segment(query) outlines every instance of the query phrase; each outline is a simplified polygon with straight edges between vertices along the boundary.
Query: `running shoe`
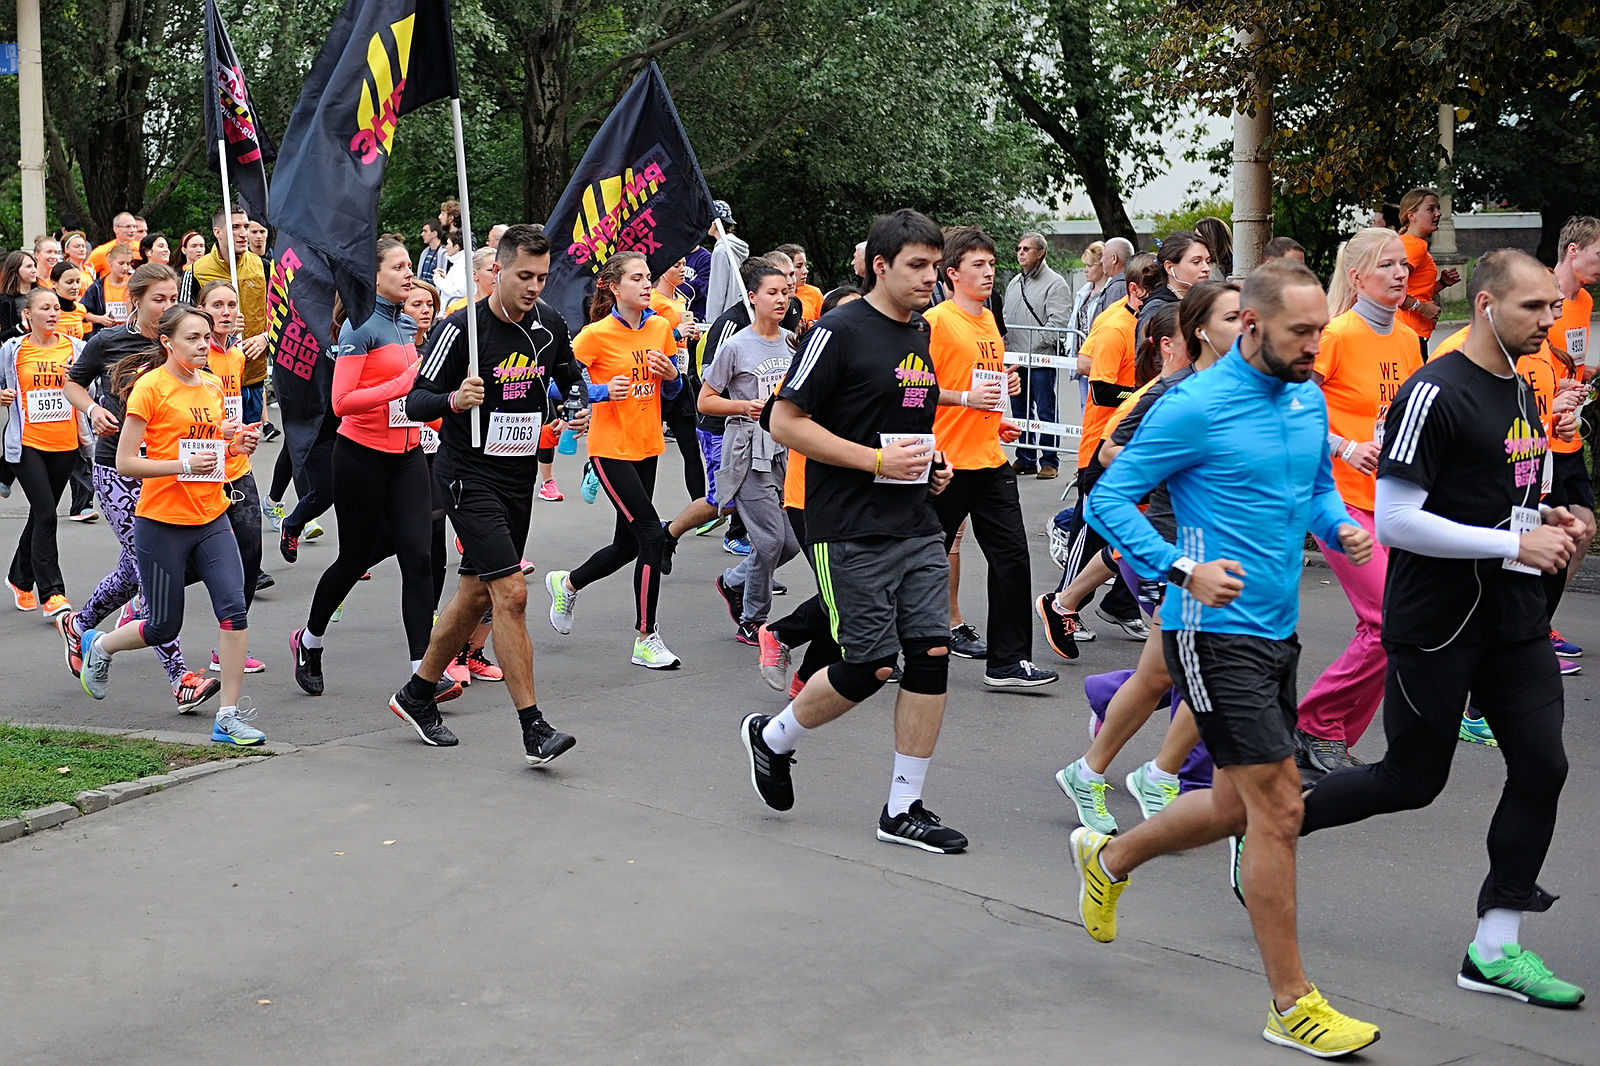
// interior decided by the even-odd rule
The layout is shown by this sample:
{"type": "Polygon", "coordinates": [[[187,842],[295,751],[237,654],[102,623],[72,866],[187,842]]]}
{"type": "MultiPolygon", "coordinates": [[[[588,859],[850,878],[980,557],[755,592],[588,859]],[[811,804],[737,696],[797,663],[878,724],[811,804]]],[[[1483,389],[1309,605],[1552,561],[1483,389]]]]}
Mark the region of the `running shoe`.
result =
{"type": "Polygon", "coordinates": [[[425,744],[432,746],[454,746],[460,742],[444,723],[433,700],[415,702],[408,697],[405,691],[401,690],[392,696],[388,705],[392,712],[412,727],[425,744]]]}
{"type": "Polygon", "coordinates": [[[15,607],[19,611],[30,612],[38,608],[38,601],[33,591],[19,588],[8,581],[7,583],[13,595],[15,607]]]}
{"type": "Polygon", "coordinates": [[[682,662],[667,648],[658,631],[653,630],[648,634],[636,637],[631,660],[632,664],[656,670],[668,670],[677,669],[682,662]]]}
{"type": "Polygon", "coordinates": [[[743,586],[727,585],[723,575],[718,575],[714,581],[714,586],[718,594],[722,599],[732,620],[736,626],[740,624],[742,618],[743,596],[743,586]]]}
{"type": "Polygon", "coordinates": [[[1582,673],[1582,665],[1574,660],[1567,658],[1559,658],[1558,663],[1560,676],[1565,677],[1575,676],[1582,673]]]}
{"type": "Polygon", "coordinates": [[[1006,689],[1040,687],[1054,683],[1059,680],[1058,672],[1038,667],[1029,660],[1022,660],[1017,663],[1006,666],[990,666],[986,668],[983,682],[986,687],[1006,689]]]}
{"type": "Polygon", "coordinates": [[[968,659],[981,659],[987,657],[988,647],[974,627],[969,624],[963,623],[952,628],[950,632],[949,651],[951,655],[968,659]]]}
{"type": "Polygon", "coordinates": [[[673,560],[678,542],[670,533],[670,521],[662,520],[660,525],[663,536],[663,543],[661,555],[660,571],[663,576],[672,574],[673,560]]]}
{"type": "Polygon", "coordinates": [[[99,512],[92,509],[86,509],[86,510],[69,514],[68,517],[70,521],[82,523],[91,523],[97,521],[100,517],[99,512]]]}
{"type": "MultiPolygon", "coordinates": [[[[266,666],[264,662],[246,654],[243,673],[248,674],[254,674],[264,672],[266,666]]],[[[222,667],[218,653],[213,649],[209,669],[213,672],[221,672],[222,667]]]]}
{"type": "Polygon", "coordinates": [[[363,581],[367,581],[371,580],[372,576],[370,571],[366,571],[357,579],[363,581]]]}
{"type": "Polygon", "coordinates": [[[807,682],[796,674],[790,680],[788,691],[788,697],[791,702],[796,699],[804,688],[807,682]]]}
{"type": "Polygon", "coordinates": [[[788,681],[791,664],[791,651],[767,625],[762,625],[757,632],[757,644],[760,650],[759,665],[763,680],[775,691],[783,691],[788,681]]]}
{"type": "Polygon", "coordinates": [[[76,630],[76,616],[72,611],[55,618],[56,628],[63,641],[66,663],[74,677],[81,677],[83,656],[80,636],[76,630]]]}
{"type": "Polygon", "coordinates": [[[1280,1015],[1274,1002],[1269,1001],[1268,1019],[1262,1035],[1269,1042],[1303,1051],[1318,1058],[1335,1058],[1355,1052],[1378,1041],[1380,1034],[1378,1027],[1347,1016],[1332,1008],[1314,985],[1310,992],[1300,997],[1288,1013],[1280,1015]]]}
{"type": "Polygon", "coordinates": [[[286,515],[285,509],[281,502],[268,499],[263,502],[262,511],[274,531],[281,531],[282,522],[286,515]]]}
{"type": "Polygon", "coordinates": [[[1226,842],[1228,847],[1229,869],[1229,881],[1231,890],[1240,904],[1248,909],[1242,887],[1242,853],[1244,842],[1244,835],[1226,837],[1226,842]]]}
{"type": "Polygon", "coordinates": [[[903,678],[903,669],[897,664],[893,669],[889,677],[885,680],[885,684],[890,684],[899,685],[903,678]]]}
{"type": "Polygon", "coordinates": [[[280,553],[286,562],[292,564],[297,561],[298,553],[299,537],[290,535],[286,530],[280,530],[280,553]]]}
{"type": "Polygon", "coordinates": [[[1482,958],[1475,945],[1469,943],[1457,981],[1458,987],[1507,997],[1536,1005],[1561,1009],[1574,1009],[1586,998],[1583,988],[1556,978],[1538,955],[1515,944],[1505,944],[1503,959],[1491,961],[1482,958]]]}
{"type": "Polygon", "coordinates": [[[519,568],[521,573],[525,576],[532,576],[536,571],[536,565],[524,557],[519,559],[519,568]]]}
{"type": "Polygon", "coordinates": [[[1095,940],[1105,943],[1113,942],[1117,933],[1116,903],[1129,882],[1128,878],[1113,882],[1100,864],[1100,854],[1111,838],[1088,828],[1080,828],[1072,831],[1069,847],[1079,883],[1079,911],[1086,930],[1095,940]]]}
{"type": "Polygon", "coordinates": [[[265,740],[265,733],[248,724],[257,716],[254,708],[235,708],[219,713],[216,717],[211,738],[213,742],[224,743],[239,746],[260,746],[265,740]]]}
{"type": "Polygon", "coordinates": [[[759,626],[753,622],[740,622],[736,631],[735,638],[739,643],[756,647],[760,647],[759,626]]]}
{"type": "Polygon", "coordinates": [[[56,594],[46,598],[42,606],[42,612],[44,617],[51,620],[72,610],[72,606],[65,596],[61,594],[56,594]]]}
{"type": "Polygon", "coordinates": [[[276,583],[274,578],[268,573],[264,571],[259,571],[256,583],[256,591],[259,592],[274,587],[276,583]]]}
{"type": "MultiPolygon", "coordinates": [[[[270,442],[282,436],[282,431],[271,422],[264,422],[262,428],[262,439],[270,442]]],[[[278,406],[275,402],[272,406],[278,406]]]]}
{"type": "Polygon", "coordinates": [[[1087,776],[1085,762],[1081,758],[1055,774],[1055,780],[1062,792],[1074,802],[1081,825],[1108,836],[1113,835],[1118,831],[1117,823],[1106,807],[1105,794],[1113,787],[1104,781],[1095,782],[1087,776]]]}
{"type": "Polygon", "coordinates": [[[124,603],[119,612],[116,628],[120,628],[133,622],[144,618],[145,614],[141,598],[136,592],[129,600],[124,603]]]}
{"type": "Polygon", "coordinates": [[[321,696],[324,692],[324,678],[322,670],[322,654],[324,649],[306,647],[303,642],[307,630],[302,628],[293,632],[289,639],[294,679],[298,686],[307,694],[313,696],[321,696]]]}
{"type": "Polygon", "coordinates": [[[934,813],[926,809],[919,798],[905,813],[891,816],[886,805],[882,810],[877,830],[878,841],[907,845],[929,852],[941,854],[956,853],[967,849],[968,839],[958,831],[941,825],[941,821],[934,813]]]}
{"type": "Polygon", "coordinates": [[[580,487],[580,496],[586,504],[593,504],[597,499],[600,489],[600,482],[591,462],[585,464],[585,468],[580,487]]]}
{"type": "Polygon", "coordinates": [[[13,489],[13,484],[9,482],[0,481],[0,498],[9,498],[13,489]]]}
{"type": "Polygon", "coordinates": [[[1077,630],[1073,634],[1073,640],[1079,644],[1093,642],[1096,638],[1096,634],[1085,624],[1080,619],[1077,630]]]}
{"type": "Polygon", "coordinates": [[[694,532],[696,536],[703,537],[708,535],[722,526],[728,521],[728,516],[720,514],[718,516],[696,527],[694,532]]]}
{"type": "Polygon", "coordinates": [[[529,766],[540,766],[546,764],[575,746],[576,741],[573,736],[557,731],[541,716],[523,726],[523,734],[526,760],[529,766]]]}
{"type": "Polygon", "coordinates": [[[446,667],[443,676],[465,687],[470,686],[471,682],[471,674],[466,665],[466,648],[464,647],[446,667]]]}
{"type": "Polygon", "coordinates": [[[724,537],[723,542],[724,549],[729,553],[740,556],[748,556],[751,552],[751,544],[747,538],[724,537]]]}
{"type": "Polygon", "coordinates": [[[554,478],[549,478],[543,482],[537,494],[538,499],[549,502],[559,502],[565,499],[560,491],[554,478]]]}
{"type": "Polygon", "coordinates": [[[1342,740],[1331,740],[1314,736],[1296,728],[1295,737],[1298,746],[1305,751],[1310,767],[1323,773],[1330,773],[1339,769],[1361,765],[1363,764],[1348,752],[1346,743],[1342,740]]]}
{"type": "Polygon", "coordinates": [[[484,648],[480,646],[469,651],[466,656],[466,666],[473,680],[489,682],[501,682],[505,679],[503,670],[487,658],[484,652],[484,648]]]}
{"type": "Polygon", "coordinates": [[[1036,612],[1044,623],[1047,640],[1054,652],[1065,659],[1072,660],[1078,658],[1079,650],[1075,637],[1083,628],[1077,611],[1063,611],[1058,608],[1053,594],[1045,593],[1036,600],[1036,612]]]}
{"type": "Polygon", "coordinates": [[[1122,619],[1108,613],[1101,604],[1095,607],[1096,615],[1119,629],[1129,638],[1142,641],[1148,639],[1149,633],[1148,625],[1143,618],[1122,619]]]}
{"type": "Polygon", "coordinates": [[[1583,648],[1567,640],[1557,630],[1552,629],[1550,633],[1550,640],[1554,651],[1557,656],[1563,658],[1579,658],[1583,656],[1583,648]]]}
{"type": "Polygon", "coordinates": [[[1145,819],[1151,818],[1178,797],[1180,789],[1176,780],[1169,781],[1152,775],[1153,763],[1142,764],[1125,778],[1125,784],[1129,792],[1136,800],[1145,819]]]}
{"type": "MultiPolygon", "coordinates": [[[[330,615],[330,622],[337,623],[342,619],[342,613],[345,605],[342,600],[330,615]]],[[[435,625],[437,621],[437,616],[435,613],[434,621],[435,625]]]]}
{"type": "Polygon", "coordinates": [[[79,678],[84,691],[96,700],[104,700],[108,687],[111,656],[102,650],[97,643],[102,634],[99,630],[92,629],[84,632],[81,638],[81,645],[84,651],[84,657],[79,678]]]}
{"type": "Polygon", "coordinates": [[[464,690],[462,685],[449,676],[442,676],[436,684],[434,699],[435,704],[452,701],[460,697],[464,690]]]}
{"type": "Polygon", "coordinates": [[[770,720],[769,716],[753,713],[746,716],[741,723],[741,737],[750,759],[752,784],[760,797],[771,809],[785,812],[793,807],[794,796],[790,769],[795,760],[792,753],[780,754],[771,750],[762,739],[762,731],[770,720]]]}
{"type": "Polygon", "coordinates": [[[1498,743],[1486,721],[1480,717],[1471,717],[1464,714],[1458,732],[1458,737],[1460,741],[1492,747],[1499,747],[1498,743]]]}
{"type": "Polygon", "coordinates": [[[314,540],[321,537],[325,531],[315,519],[313,519],[305,524],[302,535],[309,540],[314,540]]]}
{"type": "Polygon", "coordinates": [[[573,614],[579,595],[577,591],[568,591],[564,584],[570,572],[563,570],[548,573],[544,582],[551,599],[549,621],[557,633],[565,635],[572,633],[573,614]]]}
{"type": "Polygon", "coordinates": [[[788,594],[788,586],[778,581],[774,580],[771,587],[771,594],[774,596],[782,596],[788,594]]]}
{"type": "Polygon", "coordinates": [[[199,706],[217,694],[222,686],[220,680],[189,671],[185,673],[174,687],[174,696],[181,714],[190,715],[195,713],[199,706]]]}

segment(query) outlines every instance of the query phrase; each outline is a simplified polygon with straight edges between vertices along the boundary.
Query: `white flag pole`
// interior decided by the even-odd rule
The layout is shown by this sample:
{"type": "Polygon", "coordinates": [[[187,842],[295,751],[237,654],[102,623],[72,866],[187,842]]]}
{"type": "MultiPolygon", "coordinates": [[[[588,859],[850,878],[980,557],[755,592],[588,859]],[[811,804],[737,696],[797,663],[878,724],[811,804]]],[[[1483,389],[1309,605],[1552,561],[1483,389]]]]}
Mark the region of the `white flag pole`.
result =
{"type": "Polygon", "coordinates": [[[224,216],[223,230],[226,235],[227,258],[232,285],[237,295],[239,289],[236,256],[232,234],[232,211],[226,143],[224,139],[218,138],[218,146],[222,185],[224,216]]]}
{"type": "MultiPolygon", "coordinates": [[[[460,101],[458,96],[451,99],[451,107],[455,156],[458,184],[458,196],[461,212],[462,241],[468,305],[467,332],[469,355],[469,376],[479,377],[478,345],[476,315],[476,282],[473,267],[473,244],[468,194],[467,175],[460,101]]],[[[476,449],[481,446],[480,405],[471,411],[471,446],[476,449]]]]}

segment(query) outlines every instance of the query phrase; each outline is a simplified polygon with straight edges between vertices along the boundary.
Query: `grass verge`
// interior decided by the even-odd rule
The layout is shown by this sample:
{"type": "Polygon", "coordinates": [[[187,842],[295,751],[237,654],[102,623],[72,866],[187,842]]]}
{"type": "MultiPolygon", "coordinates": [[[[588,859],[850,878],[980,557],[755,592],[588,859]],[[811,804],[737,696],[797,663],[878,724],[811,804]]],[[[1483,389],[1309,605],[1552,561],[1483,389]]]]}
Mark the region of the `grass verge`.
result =
{"type": "Polygon", "coordinates": [[[264,753],[260,749],[226,747],[218,745],[183,745],[78,731],[22,727],[0,722],[0,819],[15,818],[20,811],[39,808],[54,802],[70,802],[77,793],[115,782],[128,781],[201,763],[264,753]]]}

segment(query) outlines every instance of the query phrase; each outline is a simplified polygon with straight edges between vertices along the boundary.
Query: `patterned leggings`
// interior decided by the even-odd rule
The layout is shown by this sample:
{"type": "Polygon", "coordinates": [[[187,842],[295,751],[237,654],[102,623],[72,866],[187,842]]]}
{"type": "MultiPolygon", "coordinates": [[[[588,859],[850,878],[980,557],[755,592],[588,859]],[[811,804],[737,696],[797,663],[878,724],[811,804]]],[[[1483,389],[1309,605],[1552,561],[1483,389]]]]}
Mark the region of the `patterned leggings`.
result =
{"type": "MultiPolygon", "coordinates": [[[[142,484],[140,480],[122,476],[113,468],[96,463],[93,468],[93,479],[101,510],[119,542],[120,554],[116,569],[102,580],[77,614],[77,620],[82,630],[94,628],[138,593],[142,594],[133,537],[134,513],[142,484]]],[[[176,686],[187,672],[178,641],[174,641],[154,648],[172,684],[176,686]]]]}

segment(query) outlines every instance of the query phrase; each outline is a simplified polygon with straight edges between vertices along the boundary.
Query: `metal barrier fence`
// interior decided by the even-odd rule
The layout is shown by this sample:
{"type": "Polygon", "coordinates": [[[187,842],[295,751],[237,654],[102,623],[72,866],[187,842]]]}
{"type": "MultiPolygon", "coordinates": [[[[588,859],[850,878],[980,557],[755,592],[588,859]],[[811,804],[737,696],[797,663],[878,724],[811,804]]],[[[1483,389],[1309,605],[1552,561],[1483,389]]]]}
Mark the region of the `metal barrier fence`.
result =
{"type": "Polygon", "coordinates": [[[1004,355],[1005,365],[1024,370],[1055,370],[1050,397],[1035,397],[1035,374],[1021,373],[1023,394],[1013,399],[1012,409],[1015,413],[1020,400],[1023,415],[1010,418],[1024,430],[1015,445],[1038,451],[1059,451],[1070,441],[1072,461],[1065,465],[1070,472],[1076,470],[1076,446],[1081,434],[1080,424],[1062,421],[1063,412],[1076,412],[1081,423],[1082,405],[1079,388],[1072,384],[1077,378],[1077,350],[1086,335],[1074,327],[1054,327],[1006,323],[1003,327],[1007,349],[1004,355]]]}

